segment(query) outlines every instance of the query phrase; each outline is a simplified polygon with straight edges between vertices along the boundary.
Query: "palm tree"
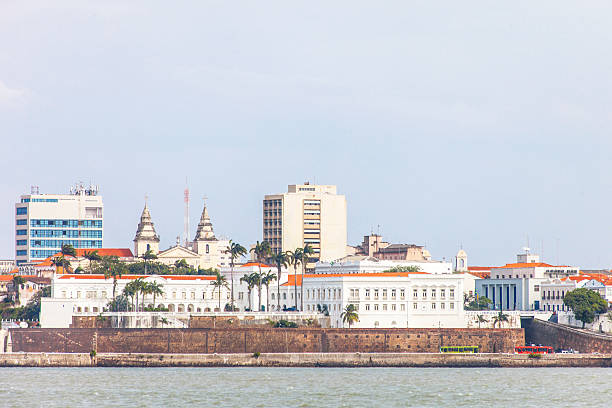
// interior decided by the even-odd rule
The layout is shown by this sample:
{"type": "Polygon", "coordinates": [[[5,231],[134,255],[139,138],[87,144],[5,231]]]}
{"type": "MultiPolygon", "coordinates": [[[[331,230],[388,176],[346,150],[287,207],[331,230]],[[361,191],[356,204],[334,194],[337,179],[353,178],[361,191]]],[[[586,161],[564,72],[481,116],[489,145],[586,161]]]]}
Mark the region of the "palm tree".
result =
{"type": "Polygon", "coordinates": [[[301,254],[302,258],[301,257],[302,269],[302,278],[300,287],[301,293],[300,304],[301,302],[300,310],[304,311],[303,310],[303,304],[304,294],[303,290],[304,284],[304,276],[308,261],[309,261],[309,256],[314,255],[314,251],[312,247],[308,244],[306,244],[302,250],[301,254]]]}
{"type": "Polygon", "coordinates": [[[251,294],[252,290],[255,286],[255,281],[253,275],[254,274],[245,274],[244,276],[240,278],[240,281],[247,284],[248,294],[248,298],[249,310],[252,311],[251,298],[251,294]]]}
{"type": "Polygon", "coordinates": [[[211,284],[213,287],[218,289],[219,295],[219,311],[221,311],[221,290],[223,287],[228,288],[228,284],[226,278],[223,276],[218,272],[217,271],[215,280],[212,281],[211,284]]]}
{"type": "Polygon", "coordinates": [[[354,305],[352,304],[348,304],[345,308],[343,312],[342,311],[341,316],[343,323],[347,323],[349,325],[349,329],[351,328],[351,324],[359,321],[359,319],[358,314],[354,305]]]}
{"type": "Polygon", "coordinates": [[[58,268],[62,268],[62,273],[70,273],[72,270],[70,261],[63,256],[65,255],[62,255],[54,257],[51,260],[51,264],[55,266],[57,271],[58,268]]]}
{"type": "Polygon", "coordinates": [[[76,250],[72,245],[68,244],[64,244],[61,248],[61,253],[64,257],[68,255],[69,256],[71,256],[75,258],[77,257],[76,252],[76,250]]]}
{"type": "Polygon", "coordinates": [[[272,273],[269,269],[268,271],[264,273],[261,279],[261,283],[266,286],[266,311],[269,311],[269,286],[273,281],[277,279],[276,274],[272,273]]]}
{"type": "Polygon", "coordinates": [[[485,323],[489,321],[484,317],[485,316],[479,314],[478,316],[477,314],[477,320],[479,329],[481,327],[481,323],[485,323]]]}
{"type": "Polygon", "coordinates": [[[509,317],[508,315],[503,313],[503,311],[499,311],[499,312],[493,319],[493,328],[495,328],[495,325],[499,323],[500,329],[503,324],[503,323],[509,321],[509,317]]]}
{"type": "Polygon", "coordinates": [[[263,279],[263,275],[264,274],[255,272],[250,275],[252,280],[253,280],[254,285],[257,287],[258,291],[258,307],[257,312],[261,311],[261,295],[263,279]]]}
{"type": "Polygon", "coordinates": [[[83,255],[83,257],[89,261],[89,273],[92,273],[92,262],[95,261],[99,261],[103,258],[98,254],[98,250],[94,250],[92,251],[85,251],[83,255]]]}
{"type": "Polygon", "coordinates": [[[105,280],[112,276],[113,280],[113,299],[115,299],[116,290],[117,282],[118,278],[122,276],[127,270],[125,264],[117,260],[116,257],[103,257],[102,261],[104,272],[105,280]]]}
{"type": "Polygon", "coordinates": [[[162,296],[164,292],[163,289],[163,285],[157,282],[152,282],[150,283],[149,284],[150,294],[154,295],[153,296],[153,307],[155,310],[156,306],[155,301],[157,295],[162,296]]]}
{"type": "Polygon", "coordinates": [[[231,270],[230,274],[231,280],[231,308],[234,312],[234,289],[233,291],[234,284],[233,273],[236,259],[240,258],[246,254],[247,252],[246,248],[237,243],[230,240],[228,247],[223,253],[229,254],[230,260],[230,266],[231,270]]]}
{"type": "Polygon", "coordinates": [[[144,262],[145,270],[145,276],[147,273],[147,266],[150,260],[153,260],[158,258],[156,254],[151,250],[149,248],[142,256],[142,258],[144,262]]]}
{"type": "Polygon", "coordinates": [[[14,275],[12,281],[13,289],[15,293],[14,301],[18,306],[19,304],[19,290],[21,285],[25,284],[25,280],[22,276],[18,275],[14,275]]]}
{"type": "Polygon", "coordinates": [[[130,307],[129,306],[129,311],[133,311],[134,309],[135,302],[134,301],[134,297],[137,296],[137,291],[135,283],[135,281],[131,281],[133,282],[130,282],[125,285],[122,294],[127,298],[131,298],[130,307]]]}
{"type": "Polygon", "coordinates": [[[300,264],[302,259],[302,248],[297,248],[293,251],[287,251],[287,253],[289,264],[293,266],[294,270],[294,281],[295,303],[295,310],[298,311],[297,296],[297,268],[300,264]]]}
{"type": "Polygon", "coordinates": [[[282,271],[282,267],[287,268],[288,264],[288,258],[287,254],[283,252],[280,252],[276,254],[272,254],[269,260],[271,264],[272,262],[276,266],[277,270],[277,311],[280,311],[280,283],[282,271]]]}

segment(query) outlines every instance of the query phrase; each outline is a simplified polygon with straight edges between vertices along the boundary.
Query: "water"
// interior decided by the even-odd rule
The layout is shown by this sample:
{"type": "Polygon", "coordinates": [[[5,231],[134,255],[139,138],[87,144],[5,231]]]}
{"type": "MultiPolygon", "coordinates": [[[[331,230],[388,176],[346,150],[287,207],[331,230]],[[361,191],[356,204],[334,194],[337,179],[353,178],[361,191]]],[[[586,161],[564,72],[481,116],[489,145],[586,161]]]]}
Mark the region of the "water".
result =
{"type": "Polygon", "coordinates": [[[1,368],[0,373],[0,404],[5,407],[115,407],[119,406],[164,407],[209,406],[216,407],[444,407],[582,407],[608,407],[612,405],[612,369],[598,368],[493,368],[489,369],[411,368],[1,368]]]}

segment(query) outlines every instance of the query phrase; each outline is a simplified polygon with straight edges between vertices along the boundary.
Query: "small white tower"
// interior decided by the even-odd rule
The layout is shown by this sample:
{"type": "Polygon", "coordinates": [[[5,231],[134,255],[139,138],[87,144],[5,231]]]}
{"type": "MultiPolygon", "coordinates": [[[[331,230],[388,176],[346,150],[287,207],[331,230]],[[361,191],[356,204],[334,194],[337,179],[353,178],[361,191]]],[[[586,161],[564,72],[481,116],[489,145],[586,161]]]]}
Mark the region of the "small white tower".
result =
{"type": "Polygon", "coordinates": [[[458,272],[467,272],[468,270],[468,264],[467,253],[462,249],[460,249],[457,254],[455,258],[455,270],[458,272]]]}
{"type": "Polygon", "coordinates": [[[154,225],[151,220],[151,216],[147,205],[145,201],[145,206],[142,212],[140,220],[134,241],[134,255],[137,257],[141,257],[146,251],[150,250],[155,254],[159,253],[159,245],[160,239],[155,230],[154,225]]]}

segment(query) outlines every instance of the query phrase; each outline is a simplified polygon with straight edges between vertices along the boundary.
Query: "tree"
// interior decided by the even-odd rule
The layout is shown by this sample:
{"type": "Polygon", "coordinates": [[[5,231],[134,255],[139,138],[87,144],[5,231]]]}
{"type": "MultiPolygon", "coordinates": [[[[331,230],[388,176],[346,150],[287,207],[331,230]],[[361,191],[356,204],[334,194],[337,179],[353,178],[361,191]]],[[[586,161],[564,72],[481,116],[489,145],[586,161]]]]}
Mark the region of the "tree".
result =
{"type": "Polygon", "coordinates": [[[61,251],[62,256],[66,257],[67,256],[71,256],[75,258],[77,257],[76,253],[76,249],[71,245],[69,244],[65,244],[61,246],[61,251]]]}
{"type": "Polygon", "coordinates": [[[497,323],[501,329],[502,326],[503,324],[504,323],[509,321],[509,315],[503,313],[503,311],[499,311],[499,313],[493,317],[493,327],[494,329],[497,323]]]}
{"type": "Polygon", "coordinates": [[[422,269],[417,265],[412,265],[408,266],[396,266],[391,268],[384,271],[382,272],[406,272],[413,273],[418,272],[422,269]]]}
{"type": "Polygon", "coordinates": [[[62,273],[70,273],[72,270],[70,261],[63,256],[65,255],[62,255],[54,257],[51,260],[51,264],[56,267],[56,272],[58,268],[62,268],[62,273]]]}
{"type": "Polygon", "coordinates": [[[308,263],[311,256],[314,255],[314,251],[312,247],[307,243],[301,251],[302,275],[300,290],[301,295],[300,298],[300,310],[302,311],[304,310],[303,306],[304,292],[304,276],[306,269],[308,263]]]}
{"type": "Polygon", "coordinates": [[[264,274],[255,272],[251,274],[254,283],[258,290],[258,307],[257,312],[261,311],[261,305],[262,301],[261,296],[263,279],[263,275],[264,274]]]}
{"type": "Polygon", "coordinates": [[[288,258],[287,254],[283,252],[280,252],[276,254],[272,254],[270,258],[269,257],[269,262],[275,265],[277,269],[277,311],[280,311],[280,284],[282,271],[282,267],[287,268],[288,264],[288,258]]]}
{"type": "Polygon", "coordinates": [[[269,286],[273,281],[277,279],[277,275],[271,272],[272,271],[268,271],[263,274],[263,275],[261,279],[262,284],[266,286],[266,311],[269,311],[269,286]]]}
{"type": "Polygon", "coordinates": [[[19,275],[15,275],[12,280],[12,284],[15,295],[14,298],[14,304],[15,302],[18,306],[20,297],[19,292],[21,285],[25,284],[26,280],[21,276],[19,275]]]}
{"type": "Polygon", "coordinates": [[[477,314],[477,320],[479,329],[481,327],[481,323],[485,323],[489,321],[484,317],[485,316],[479,314],[478,316],[477,314]]]}
{"type": "Polygon", "coordinates": [[[252,289],[255,287],[255,281],[253,275],[255,274],[245,274],[240,278],[240,282],[247,283],[248,297],[249,310],[252,311],[251,296],[252,289]]]}
{"type": "Polygon", "coordinates": [[[134,281],[131,281],[126,284],[122,292],[122,295],[126,297],[131,299],[129,310],[131,311],[135,311],[135,306],[134,297],[137,296],[137,290],[136,285],[134,281]]]}
{"type": "Polygon", "coordinates": [[[97,262],[101,260],[103,258],[98,254],[98,250],[94,250],[92,251],[85,251],[83,255],[83,257],[89,261],[89,273],[92,273],[92,262],[97,262]]]}
{"type": "Polygon", "coordinates": [[[150,283],[149,284],[149,293],[153,295],[153,306],[154,310],[156,307],[155,300],[157,295],[162,296],[164,292],[163,289],[163,284],[161,284],[157,282],[152,282],[150,283]]]}
{"type": "Polygon", "coordinates": [[[147,274],[147,267],[149,262],[158,258],[156,254],[151,250],[149,248],[142,256],[142,258],[144,263],[145,275],[147,274]]]}
{"type": "Polygon", "coordinates": [[[585,288],[579,288],[566,293],[566,294],[563,300],[564,304],[572,310],[576,319],[582,321],[582,328],[585,328],[586,323],[592,323],[595,319],[596,314],[606,313],[607,309],[607,302],[603,299],[599,293],[585,288]]]}
{"type": "Polygon", "coordinates": [[[359,319],[357,311],[355,305],[351,304],[347,304],[347,305],[344,310],[341,314],[341,316],[343,323],[347,323],[349,325],[349,329],[350,329],[352,324],[359,321],[359,319]]]}
{"type": "Polygon", "coordinates": [[[216,276],[215,280],[212,281],[211,284],[214,288],[218,289],[219,297],[218,302],[219,300],[219,311],[221,311],[221,290],[223,287],[228,288],[228,284],[226,278],[219,273],[217,273],[216,276]]]}
{"type": "Polygon", "coordinates": [[[293,251],[287,251],[287,255],[289,264],[293,266],[294,270],[294,281],[295,303],[295,310],[298,311],[297,296],[297,289],[298,281],[297,272],[297,268],[303,258],[302,253],[302,248],[297,248],[293,251]]]}
{"type": "Polygon", "coordinates": [[[231,290],[230,288],[231,296],[231,304],[232,312],[234,309],[234,278],[233,276],[235,263],[236,259],[240,258],[246,254],[247,252],[246,248],[237,243],[230,240],[228,247],[224,252],[229,255],[230,259],[230,268],[231,290]]]}
{"type": "Polygon", "coordinates": [[[112,298],[115,299],[116,289],[117,285],[117,281],[121,276],[127,272],[127,266],[122,262],[120,262],[116,256],[103,256],[99,266],[102,270],[106,279],[113,277],[113,291],[112,298]]]}
{"type": "Polygon", "coordinates": [[[470,296],[464,296],[464,301],[466,302],[464,306],[466,310],[487,310],[492,302],[489,298],[480,295],[477,299],[475,296],[468,297],[470,296]]]}

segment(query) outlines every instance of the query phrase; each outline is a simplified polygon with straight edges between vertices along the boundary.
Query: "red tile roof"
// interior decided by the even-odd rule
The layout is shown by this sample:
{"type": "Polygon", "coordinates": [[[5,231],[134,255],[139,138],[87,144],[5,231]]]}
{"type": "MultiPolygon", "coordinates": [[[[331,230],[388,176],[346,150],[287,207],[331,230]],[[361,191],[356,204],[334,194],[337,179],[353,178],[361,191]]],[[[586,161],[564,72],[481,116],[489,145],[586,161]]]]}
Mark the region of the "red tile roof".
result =
{"type": "Polygon", "coordinates": [[[467,273],[471,275],[475,276],[481,279],[489,279],[491,276],[491,272],[489,271],[475,271],[469,270],[467,273]]]}
{"type": "Polygon", "coordinates": [[[489,271],[493,268],[492,267],[488,266],[468,266],[468,271],[489,271]]]}
{"type": "Polygon", "coordinates": [[[120,258],[126,258],[133,257],[132,251],[128,248],[91,248],[89,249],[81,248],[76,250],[77,257],[81,257],[84,256],[85,252],[90,252],[97,251],[98,255],[103,256],[116,256],[120,258]]]}
{"type": "Polygon", "coordinates": [[[4,274],[6,275],[0,275],[0,281],[4,282],[11,281],[15,275],[8,275],[4,274]]]}
{"type": "MultiPolygon", "coordinates": [[[[139,278],[145,278],[149,277],[158,276],[168,280],[212,280],[216,279],[216,276],[208,275],[123,275],[117,279],[120,280],[133,280],[139,278]]],[[[105,279],[103,274],[64,274],[57,277],[60,279],[101,279],[105,279]]]]}
{"type": "MultiPolygon", "coordinates": [[[[510,263],[503,266],[495,267],[492,268],[522,268],[543,267],[553,267],[555,266],[545,263],[510,263]]],[[[563,266],[558,266],[561,267],[563,266]]]]}
{"type": "Polygon", "coordinates": [[[261,266],[263,268],[272,268],[273,266],[255,262],[250,262],[239,266],[242,267],[249,267],[253,266],[257,267],[261,266]]]}
{"type": "MultiPolygon", "coordinates": [[[[418,275],[429,274],[425,272],[381,272],[379,273],[361,273],[357,274],[345,273],[321,274],[306,274],[303,276],[310,279],[313,278],[341,277],[408,277],[411,275],[418,275]]],[[[289,274],[287,282],[280,286],[295,286],[296,276],[295,274],[289,274]]],[[[302,281],[302,276],[298,273],[297,278],[298,286],[300,286],[302,281]]]]}

